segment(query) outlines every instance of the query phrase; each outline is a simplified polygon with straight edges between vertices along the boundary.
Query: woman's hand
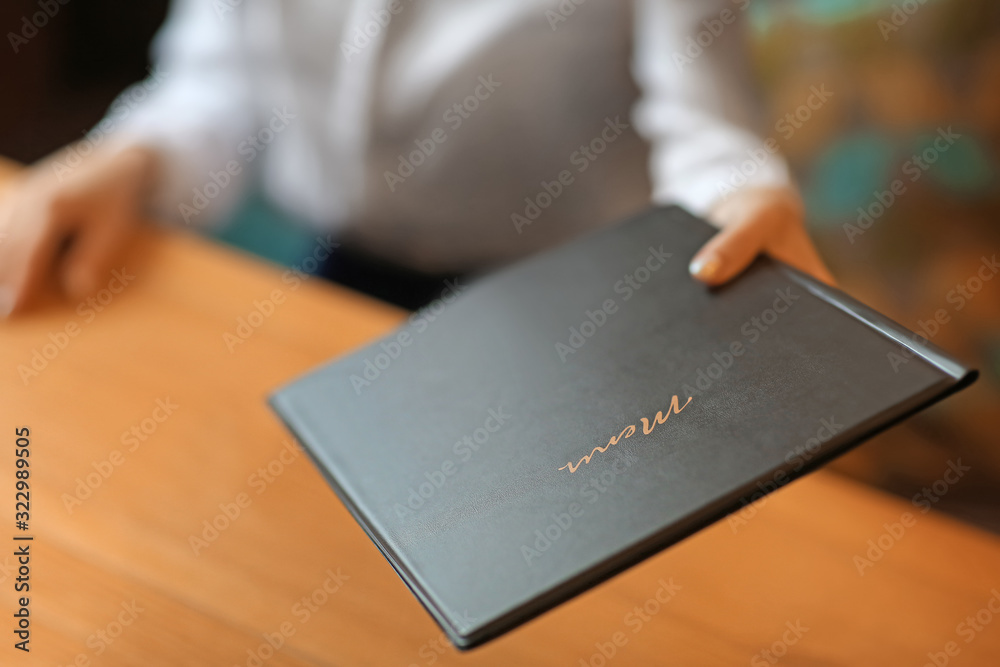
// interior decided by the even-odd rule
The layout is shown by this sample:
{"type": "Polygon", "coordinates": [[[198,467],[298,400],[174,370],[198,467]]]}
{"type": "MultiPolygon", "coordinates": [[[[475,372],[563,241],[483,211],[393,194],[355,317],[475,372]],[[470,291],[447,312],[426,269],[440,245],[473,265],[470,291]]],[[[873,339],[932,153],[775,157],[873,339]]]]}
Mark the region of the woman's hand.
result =
{"type": "Polygon", "coordinates": [[[21,172],[0,194],[0,317],[25,308],[37,293],[50,273],[55,272],[65,293],[73,299],[85,298],[100,288],[141,217],[147,192],[156,171],[156,155],[148,148],[130,147],[93,152],[74,167],[55,169],[57,161],[63,166],[68,152],[58,153],[21,172]]]}
{"type": "Polygon", "coordinates": [[[693,276],[709,285],[719,285],[729,281],[745,269],[759,253],[765,253],[775,259],[780,260],[828,284],[835,285],[834,279],[824,264],[805,229],[802,203],[798,195],[791,188],[752,188],[739,191],[717,205],[708,216],[710,221],[720,228],[719,232],[696,253],[690,265],[690,271],[693,276]]]}

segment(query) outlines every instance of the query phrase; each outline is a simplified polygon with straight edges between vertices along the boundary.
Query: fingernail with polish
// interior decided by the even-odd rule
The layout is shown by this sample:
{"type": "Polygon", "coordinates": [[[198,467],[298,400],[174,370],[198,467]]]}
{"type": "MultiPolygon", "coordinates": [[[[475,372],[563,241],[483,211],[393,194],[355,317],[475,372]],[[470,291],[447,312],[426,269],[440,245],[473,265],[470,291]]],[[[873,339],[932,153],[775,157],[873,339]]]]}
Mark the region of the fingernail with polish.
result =
{"type": "Polygon", "coordinates": [[[710,280],[716,275],[720,267],[720,262],[716,257],[710,256],[709,257],[697,258],[689,264],[689,271],[691,275],[702,280],[710,280]]]}

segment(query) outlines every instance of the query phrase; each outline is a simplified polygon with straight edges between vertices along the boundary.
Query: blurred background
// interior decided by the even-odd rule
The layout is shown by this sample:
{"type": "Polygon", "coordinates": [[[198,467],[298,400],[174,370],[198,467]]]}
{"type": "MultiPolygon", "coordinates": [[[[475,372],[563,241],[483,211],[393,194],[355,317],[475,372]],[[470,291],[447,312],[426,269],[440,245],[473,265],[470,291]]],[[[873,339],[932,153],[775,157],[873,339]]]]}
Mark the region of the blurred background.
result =
{"type": "Polygon", "coordinates": [[[981,380],[957,400],[946,401],[884,434],[834,464],[836,469],[909,498],[941,479],[950,462],[959,460],[973,470],[935,503],[937,508],[1000,532],[1000,282],[977,283],[976,271],[1000,249],[1000,4],[992,0],[799,0],[757,2],[752,7],[756,61],[775,123],[820,80],[833,96],[786,140],[777,135],[806,196],[813,236],[844,290],[978,368],[981,380]],[[930,149],[933,165],[916,161],[947,128],[961,136],[945,151],[930,149]],[[880,205],[897,180],[906,188],[881,214],[880,205]],[[934,316],[944,308],[948,321],[934,329],[934,316]],[[969,299],[956,286],[966,286],[969,299]]]}
{"type": "MultiPolygon", "coordinates": [[[[940,480],[952,461],[973,469],[941,496],[934,507],[1000,533],[1000,280],[978,282],[977,270],[1000,249],[1000,4],[993,0],[755,0],[750,7],[755,63],[770,115],[770,132],[790,161],[805,196],[814,238],[846,291],[982,370],[981,380],[958,399],[944,402],[882,435],[834,464],[836,470],[910,499],[940,480]],[[831,95],[818,109],[802,109],[798,106],[819,81],[831,95]],[[955,138],[943,152],[932,147],[941,133],[955,138]]],[[[0,50],[0,78],[6,101],[0,108],[0,155],[29,163],[82,136],[100,119],[118,92],[148,74],[147,45],[167,12],[165,0],[132,3],[109,0],[62,4],[50,24],[15,54],[9,44],[0,50]]],[[[281,263],[296,261],[313,234],[301,232],[256,196],[215,237],[281,263]]],[[[0,25],[12,27],[39,8],[32,0],[6,0],[0,7],[0,25]]]]}

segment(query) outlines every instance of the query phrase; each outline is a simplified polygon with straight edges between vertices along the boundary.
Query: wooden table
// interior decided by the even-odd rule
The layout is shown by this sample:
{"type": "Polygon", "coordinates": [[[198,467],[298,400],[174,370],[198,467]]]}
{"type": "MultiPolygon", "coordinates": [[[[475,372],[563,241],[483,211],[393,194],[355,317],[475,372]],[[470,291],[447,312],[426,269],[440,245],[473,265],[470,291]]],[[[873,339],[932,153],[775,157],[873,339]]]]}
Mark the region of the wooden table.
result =
{"type": "Polygon", "coordinates": [[[149,231],[142,236],[122,268],[128,284],[98,309],[56,302],[0,326],[0,460],[1,622],[0,665],[378,665],[772,665],[924,665],[930,653],[959,650],[950,665],[1000,665],[1000,616],[977,631],[961,630],[967,618],[1000,602],[1000,539],[829,473],[816,473],[743,512],[745,522],[721,522],[491,644],[464,655],[454,650],[269,411],[264,395],[291,377],[387,332],[405,316],[398,310],[312,278],[295,287],[276,269],[186,234],[149,231]],[[14,573],[14,428],[31,428],[31,656],[13,649],[14,573]],[[917,520],[860,576],[855,559],[908,511],[917,520]],[[283,299],[243,343],[227,345],[224,335],[278,289],[283,299]],[[661,580],[681,587],[667,603],[656,602],[661,580]],[[36,375],[21,374],[36,350],[46,364],[36,375]],[[79,328],[75,336],[61,337],[71,322],[79,328]]]}

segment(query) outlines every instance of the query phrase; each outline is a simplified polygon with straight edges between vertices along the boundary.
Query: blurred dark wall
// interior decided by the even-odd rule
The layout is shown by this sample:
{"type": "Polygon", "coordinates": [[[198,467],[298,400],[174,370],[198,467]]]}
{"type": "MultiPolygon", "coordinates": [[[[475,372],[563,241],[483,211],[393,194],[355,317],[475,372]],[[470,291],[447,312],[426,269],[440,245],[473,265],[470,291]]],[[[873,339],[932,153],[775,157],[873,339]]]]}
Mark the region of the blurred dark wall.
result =
{"type": "Polygon", "coordinates": [[[149,42],[165,16],[168,0],[146,0],[141,3],[118,0],[53,0],[4,0],[0,5],[0,28],[4,37],[0,49],[0,88],[3,92],[0,108],[0,155],[24,162],[34,161],[62,145],[79,138],[101,117],[114,97],[129,84],[144,78],[147,70],[149,42]]]}

